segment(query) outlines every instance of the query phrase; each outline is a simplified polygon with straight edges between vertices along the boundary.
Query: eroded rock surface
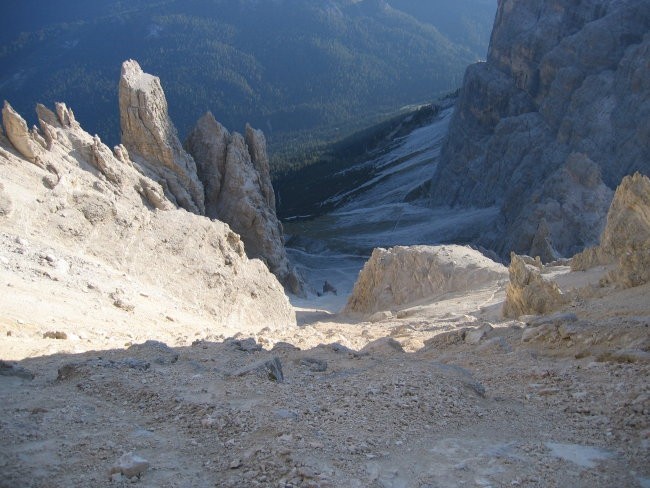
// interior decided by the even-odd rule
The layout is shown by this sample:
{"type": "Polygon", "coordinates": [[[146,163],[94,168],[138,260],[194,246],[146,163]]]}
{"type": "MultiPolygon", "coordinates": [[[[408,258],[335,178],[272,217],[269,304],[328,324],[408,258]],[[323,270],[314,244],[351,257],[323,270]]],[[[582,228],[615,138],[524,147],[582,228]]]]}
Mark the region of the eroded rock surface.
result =
{"type": "Polygon", "coordinates": [[[650,179],[646,176],[637,173],[631,176],[625,177],[617,189],[607,217],[607,223],[602,235],[600,245],[586,250],[573,258],[572,265],[573,270],[585,270],[593,266],[614,264],[615,268],[609,273],[608,280],[625,287],[631,287],[640,285],[650,281],[650,179]]]}
{"type": "MultiPolygon", "coordinates": [[[[295,315],[280,284],[263,263],[246,257],[241,239],[227,224],[179,209],[168,199],[161,185],[141,172],[143,166],[132,163],[128,152],[119,145],[114,154],[100,139],[85,132],[75,120],[72,111],[63,104],[57,104],[55,112],[39,104],[37,111],[41,127],[38,133],[46,141],[39,151],[39,165],[33,165],[7,151],[0,153],[2,181],[1,193],[3,248],[8,256],[16,256],[16,263],[6,257],[7,280],[20,284],[22,274],[31,269],[37,280],[30,287],[45,287],[52,296],[42,312],[72,317],[81,312],[73,305],[84,299],[89,290],[97,290],[101,309],[115,317],[126,316],[135,324],[161,321],[180,328],[173,316],[208,317],[215,330],[259,330],[265,327],[277,329],[295,324],[295,315]],[[32,242],[28,248],[20,244],[19,253],[13,251],[13,242],[32,242]],[[88,283],[83,276],[95,276],[100,285],[88,283]]],[[[29,293],[23,297],[20,286],[15,286],[2,306],[7,312],[29,298],[29,293]]]]}
{"type": "Polygon", "coordinates": [[[374,312],[401,308],[425,298],[432,299],[448,293],[465,291],[494,283],[507,277],[506,267],[494,262],[477,251],[465,246],[448,245],[446,246],[414,246],[408,247],[398,246],[390,249],[376,248],[360,273],[345,309],[347,313],[373,314],[374,312]]]}
{"type": "Polygon", "coordinates": [[[43,149],[36,140],[33,133],[29,129],[25,120],[13,109],[9,103],[5,101],[2,111],[2,120],[6,135],[8,139],[19,154],[32,162],[36,162],[38,156],[43,149]]]}
{"type": "Polygon", "coordinates": [[[171,199],[180,206],[193,213],[203,214],[205,210],[203,185],[197,175],[196,164],[192,158],[183,148],[178,138],[176,130],[168,115],[167,102],[159,78],[144,72],[136,61],[129,60],[123,63],[119,87],[119,100],[122,141],[135,163],[139,165],[144,173],[162,184],[171,199]]]}
{"type": "Polygon", "coordinates": [[[560,255],[570,256],[595,243],[603,227],[612,191],[625,175],[638,171],[650,174],[650,133],[646,122],[650,116],[650,34],[650,4],[645,0],[609,1],[582,0],[578,1],[500,0],[487,61],[468,68],[443,154],[432,183],[432,201],[434,205],[474,206],[481,207],[499,205],[503,219],[493,233],[482,236],[481,243],[505,256],[511,251],[528,254],[541,253],[546,260],[560,255]]]}
{"type": "Polygon", "coordinates": [[[557,284],[551,280],[546,279],[541,273],[541,269],[533,264],[527,264],[525,257],[512,253],[509,269],[510,282],[507,287],[503,313],[504,317],[516,318],[523,315],[536,314],[547,314],[556,310],[567,304],[568,300],[563,294],[557,284]]]}
{"type": "Polygon", "coordinates": [[[247,126],[245,137],[237,133],[230,134],[210,113],[206,113],[199,121],[186,141],[186,147],[196,160],[200,178],[204,182],[206,193],[206,216],[224,221],[241,236],[248,256],[262,259],[288,290],[297,295],[304,294],[304,284],[288,261],[284,245],[281,225],[276,215],[274,194],[270,178],[266,141],[262,132],[247,126]]]}

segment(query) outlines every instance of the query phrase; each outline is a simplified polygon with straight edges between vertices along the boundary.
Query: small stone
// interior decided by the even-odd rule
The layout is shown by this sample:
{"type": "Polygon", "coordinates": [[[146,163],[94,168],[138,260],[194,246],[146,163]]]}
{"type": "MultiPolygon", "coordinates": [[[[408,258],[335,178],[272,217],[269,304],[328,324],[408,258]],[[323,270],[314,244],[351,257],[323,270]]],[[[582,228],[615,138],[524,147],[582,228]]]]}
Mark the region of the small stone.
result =
{"type": "Polygon", "coordinates": [[[299,364],[306,367],[313,372],[323,372],[327,370],[328,365],[326,361],[315,358],[309,357],[305,357],[300,359],[299,364]]]}
{"type": "Polygon", "coordinates": [[[61,331],[48,331],[43,334],[43,338],[46,339],[66,340],[68,338],[66,333],[61,331]]]}
{"type": "Polygon", "coordinates": [[[114,474],[119,473],[127,478],[140,477],[150,466],[149,462],[145,459],[130,452],[122,455],[118,461],[118,463],[111,468],[110,473],[111,479],[114,474]]]}
{"type": "Polygon", "coordinates": [[[467,331],[465,337],[465,341],[467,344],[474,345],[478,344],[489,332],[493,330],[493,327],[488,323],[487,323],[475,329],[471,329],[467,331]]]}
{"type": "Polygon", "coordinates": [[[279,358],[275,356],[269,359],[259,361],[247,366],[245,366],[233,372],[231,376],[243,376],[252,373],[260,374],[267,377],[270,381],[283,382],[284,378],[282,370],[282,366],[279,358]]]}
{"type": "Polygon", "coordinates": [[[241,459],[235,459],[229,464],[230,469],[237,469],[241,467],[242,466],[242,462],[241,459]]]}
{"type": "Polygon", "coordinates": [[[368,344],[363,348],[359,352],[360,355],[373,354],[388,354],[403,353],[404,349],[400,343],[394,339],[389,337],[385,337],[376,340],[368,344]]]}
{"type": "Polygon", "coordinates": [[[134,305],[129,303],[125,301],[121,298],[117,298],[113,300],[113,305],[116,307],[126,311],[129,312],[134,310],[134,305]]]}
{"type": "Polygon", "coordinates": [[[236,340],[230,342],[235,348],[235,349],[246,352],[253,352],[262,350],[262,346],[257,343],[254,338],[246,338],[248,339],[236,340]]]}
{"type": "Polygon", "coordinates": [[[382,311],[374,313],[370,316],[368,320],[373,323],[380,322],[385,320],[389,320],[393,318],[393,313],[389,311],[382,311]]]}

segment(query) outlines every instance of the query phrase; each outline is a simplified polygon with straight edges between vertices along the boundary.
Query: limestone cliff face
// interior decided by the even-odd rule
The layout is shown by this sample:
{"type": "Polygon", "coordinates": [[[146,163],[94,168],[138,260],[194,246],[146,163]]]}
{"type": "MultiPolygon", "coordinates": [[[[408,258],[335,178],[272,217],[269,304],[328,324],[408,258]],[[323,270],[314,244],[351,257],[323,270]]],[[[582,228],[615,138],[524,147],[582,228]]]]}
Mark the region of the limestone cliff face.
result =
{"type": "Polygon", "coordinates": [[[119,87],[120,120],[123,144],[144,173],[161,183],[169,197],[180,206],[193,213],[201,214],[205,212],[203,185],[197,176],[196,164],[190,155],[185,152],[178,138],[176,130],[168,115],[167,102],[159,78],[143,72],[137,61],[129,60],[123,63],[119,87]]]}
{"type": "Polygon", "coordinates": [[[237,133],[230,134],[210,113],[206,113],[199,121],[188,137],[185,146],[196,160],[199,176],[205,186],[206,216],[228,223],[242,238],[248,257],[262,259],[288,290],[299,295],[304,293],[302,281],[288,261],[283,241],[282,227],[276,215],[274,193],[271,184],[265,138],[262,132],[247,126],[245,137],[237,133]]]}
{"type": "MultiPolygon", "coordinates": [[[[274,192],[271,183],[266,143],[263,133],[247,125],[245,137],[237,133],[231,134],[208,113],[199,120],[183,148],[168,114],[165,96],[159,78],[143,72],[137,62],[130,60],[123,63],[119,89],[119,97],[123,147],[142,173],[158,183],[167,199],[188,211],[225,222],[242,237],[248,257],[262,259],[288,290],[297,294],[304,294],[303,285],[287,259],[282,236],[282,228],[276,216],[274,192]]],[[[157,190],[144,183],[141,191],[157,209],[167,205],[157,190]]]]}
{"type": "Polygon", "coordinates": [[[442,156],[432,182],[432,204],[437,205],[500,207],[502,217],[493,234],[482,236],[482,243],[505,257],[511,251],[529,253],[541,250],[547,260],[559,255],[568,256],[596,242],[603,227],[612,192],[624,176],[635,171],[650,173],[650,66],[650,3],[644,0],[500,0],[487,61],[468,68],[442,156]]]}

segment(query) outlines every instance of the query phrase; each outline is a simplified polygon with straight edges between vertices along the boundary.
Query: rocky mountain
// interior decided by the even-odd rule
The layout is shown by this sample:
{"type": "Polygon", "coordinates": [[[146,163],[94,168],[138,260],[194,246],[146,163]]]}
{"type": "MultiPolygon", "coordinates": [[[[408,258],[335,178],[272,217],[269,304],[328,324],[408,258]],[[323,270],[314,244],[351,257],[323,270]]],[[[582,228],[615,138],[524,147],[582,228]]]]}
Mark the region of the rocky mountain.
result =
{"type": "Polygon", "coordinates": [[[188,139],[186,152],[178,138],[176,129],[168,115],[167,103],[159,78],[143,72],[137,61],[130,60],[123,63],[120,81],[119,101],[123,145],[140,171],[158,182],[171,202],[191,212],[225,222],[242,237],[248,257],[263,259],[271,270],[292,293],[304,294],[302,282],[288,261],[284,247],[282,229],[275,212],[275,201],[271,184],[265,138],[262,132],[246,126],[246,138],[236,132],[232,136],[209,114],[203,117],[188,139]]]}
{"type": "Polygon", "coordinates": [[[569,256],[585,247],[596,243],[605,223],[605,218],[614,189],[625,175],[638,171],[650,174],[650,133],[646,122],[650,115],[650,64],[650,4],[643,0],[608,1],[584,0],[578,1],[500,0],[486,63],[474,64],[467,70],[459,100],[431,187],[432,204],[459,207],[499,207],[500,215],[493,232],[483,235],[480,242],[505,257],[511,250],[541,256],[545,262],[559,256],[569,256]]]}
{"type": "MultiPolygon", "coordinates": [[[[291,273],[280,236],[255,235],[266,242],[243,241],[225,222],[204,216],[204,185],[198,177],[195,161],[182,147],[167,113],[165,98],[158,78],[144,73],[135,61],[126,61],[120,85],[124,145],[109,149],[99,138],[84,131],[69,108],[57,103],[55,113],[42,105],[36,107],[40,126],[29,129],[23,118],[6,102],[2,112],[4,131],[1,141],[2,227],[6,246],[17,246],[17,253],[34,257],[35,275],[66,283],[73,296],[95,286],[78,278],[87,267],[96,268],[97,281],[114,283],[115,290],[102,290],[118,309],[137,314],[148,307],[162,314],[169,303],[140,305],[143,296],[166,294],[175,297],[169,301],[189,313],[210,311],[215,326],[244,330],[248,328],[283,327],[295,323],[295,317],[281,286],[260,260],[249,260],[244,250],[249,242],[261,259],[285,265],[283,279],[291,273]],[[115,281],[114,273],[123,273],[129,278],[120,283],[115,281]],[[50,263],[51,270],[42,271],[42,263],[50,263]],[[270,249],[275,253],[265,257],[264,252],[270,249]]],[[[247,169],[234,176],[236,165],[250,165],[251,158],[261,159],[264,154],[263,136],[249,128],[253,156],[243,144],[244,155],[235,151],[229,158],[231,172],[225,175],[224,189],[243,184],[251,194],[261,190],[256,182],[269,180],[268,168],[247,169]]],[[[279,227],[273,208],[257,208],[259,215],[246,208],[243,217],[230,213],[227,218],[245,226],[252,220],[279,227]]],[[[242,190],[232,190],[238,192],[227,196],[237,203],[242,190]]],[[[261,194],[257,199],[268,205],[274,203],[261,194]]],[[[300,282],[296,277],[292,283],[295,291],[300,291],[300,282]]]]}
{"type": "Polygon", "coordinates": [[[20,113],[29,114],[36,102],[51,104],[60,99],[77,108],[77,117],[91,133],[97,133],[113,144],[119,141],[119,119],[113,105],[117,92],[114,82],[123,59],[138,59],[143,68],[164,78],[171,116],[184,139],[200,115],[211,110],[227,127],[243,127],[246,122],[264,129],[269,140],[293,152],[323,137],[336,138],[368,118],[375,119],[412,103],[422,103],[457,87],[467,64],[484,58],[495,9],[493,2],[458,2],[450,0],[423,2],[416,12],[383,2],[335,0],[316,2],[309,0],[255,1],[243,0],[111,0],[84,5],[72,0],[60,0],[54,7],[44,0],[6,0],[0,8],[3,27],[0,31],[0,92],[20,113]]]}

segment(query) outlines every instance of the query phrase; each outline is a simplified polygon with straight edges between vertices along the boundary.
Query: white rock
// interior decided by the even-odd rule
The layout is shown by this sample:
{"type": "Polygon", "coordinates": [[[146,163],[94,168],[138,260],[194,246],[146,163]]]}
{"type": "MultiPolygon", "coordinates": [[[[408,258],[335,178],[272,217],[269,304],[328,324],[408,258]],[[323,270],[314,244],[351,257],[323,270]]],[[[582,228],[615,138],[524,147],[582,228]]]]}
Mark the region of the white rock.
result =
{"type": "Polygon", "coordinates": [[[494,262],[477,251],[463,246],[414,246],[408,247],[398,246],[390,249],[376,248],[360,273],[351,295],[345,308],[345,312],[352,313],[372,314],[377,311],[404,307],[417,301],[427,298],[432,300],[450,292],[468,291],[492,284],[507,277],[506,267],[494,262]]]}
{"type": "Polygon", "coordinates": [[[116,465],[111,468],[110,473],[111,478],[114,474],[118,473],[128,478],[139,477],[150,467],[149,462],[145,459],[130,452],[121,456],[116,465]]]}

